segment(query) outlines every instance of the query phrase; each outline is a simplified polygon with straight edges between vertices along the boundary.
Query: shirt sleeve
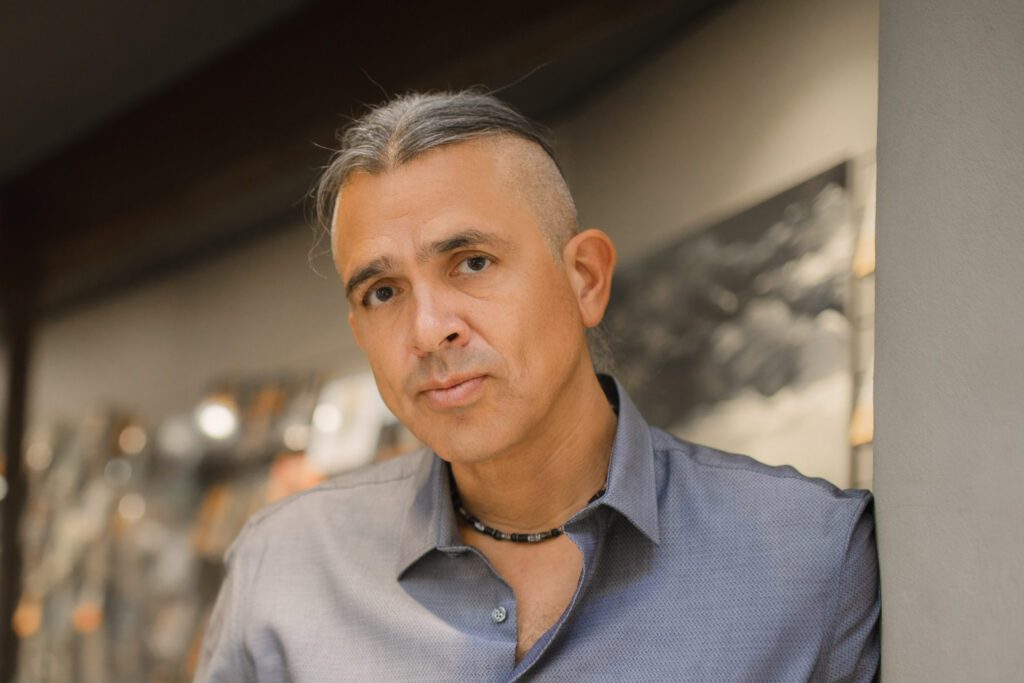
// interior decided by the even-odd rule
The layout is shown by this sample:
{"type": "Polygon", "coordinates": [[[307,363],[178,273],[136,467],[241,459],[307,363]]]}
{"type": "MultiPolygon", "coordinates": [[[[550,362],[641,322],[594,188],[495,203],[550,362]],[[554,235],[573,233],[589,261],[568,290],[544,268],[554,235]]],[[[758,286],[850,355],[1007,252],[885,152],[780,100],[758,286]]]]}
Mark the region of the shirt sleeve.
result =
{"type": "Polygon", "coordinates": [[[843,561],[837,576],[835,611],[833,625],[814,680],[859,682],[876,680],[879,665],[880,651],[879,623],[880,609],[879,574],[872,497],[867,494],[852,527],[843,561]]]}
{"type": "Polygon", "coordinates": [[[247,591],[245,576],[249,568],[242,559],[236,556],[237,547],[241,541],[241,536],[225,554],[226,575],[220,589],[204,636],[201,652],[193,683],[232,683],[257,680],[251,658],[246,651],[243,631],[244,619],[243,608],[247,591]]]}

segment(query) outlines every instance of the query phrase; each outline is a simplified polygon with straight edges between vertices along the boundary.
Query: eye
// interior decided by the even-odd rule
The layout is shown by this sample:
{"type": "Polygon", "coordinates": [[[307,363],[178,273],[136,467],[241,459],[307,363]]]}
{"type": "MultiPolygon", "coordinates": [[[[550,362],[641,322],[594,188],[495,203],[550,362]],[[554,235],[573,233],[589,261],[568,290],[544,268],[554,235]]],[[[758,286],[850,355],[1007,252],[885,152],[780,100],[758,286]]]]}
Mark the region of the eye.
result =
{"type": "Polygon", "coordinates": [[[386,302],[394,296],[395,292],[394,288],[390,286],[378,286],[367,291],[363,299],[363,305],[368,306],[378,305],[386,302]]]}
{"type": "Polygon", "coordinates": [[[492,260],[485,256],[472,256],[461,261],[457,267],[458,273],[476,273],[484,270],[491,265],[492,260]]]}

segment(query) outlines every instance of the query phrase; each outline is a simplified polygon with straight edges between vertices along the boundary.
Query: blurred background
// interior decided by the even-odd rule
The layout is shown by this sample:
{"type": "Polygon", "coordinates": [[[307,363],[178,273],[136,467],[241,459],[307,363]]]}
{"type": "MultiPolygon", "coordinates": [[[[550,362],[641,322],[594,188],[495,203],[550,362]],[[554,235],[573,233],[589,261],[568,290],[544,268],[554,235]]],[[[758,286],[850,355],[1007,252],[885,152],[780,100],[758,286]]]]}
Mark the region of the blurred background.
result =
{"type": "Polygon", "coordinates": [[[419,444],[384,408],[346,322],[346,303],[327,250],[312,228],[307,194],[347,118],[397,92],[483,85],[550,127],[584,226],[604,228],[619,248],[620,267],[607,320],[616,372],[650,421],[684,437],[823,477],[842,487],[872,485],[875,177],[879,21],[877,0],[568,0],[558,3],[355,3],[302,0],[181,0],[171,3],[37,1],[4,7],[0,23],[0,264],[4,298],[0,326],[3,433],[0,681],[181,681],[190,679],[205,623],[223,573],[222,554],[252,511],[337,473],[400,454],[419,444]]]}

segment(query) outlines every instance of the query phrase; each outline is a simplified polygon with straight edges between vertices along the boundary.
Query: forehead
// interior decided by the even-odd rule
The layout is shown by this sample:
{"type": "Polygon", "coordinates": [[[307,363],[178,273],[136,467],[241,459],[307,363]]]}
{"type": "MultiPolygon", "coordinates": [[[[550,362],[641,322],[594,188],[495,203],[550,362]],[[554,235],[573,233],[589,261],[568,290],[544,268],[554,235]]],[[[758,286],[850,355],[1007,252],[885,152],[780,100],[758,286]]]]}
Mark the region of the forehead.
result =
{"type": "Polygon", "coordinates": [[[332,228],[332,246],[336,264],[343,277],[354,263],[386,255],[392,258],[409,247],[443,238],[446,233],[469,229],[506,232],[518,239],[541,237],[539,226],[529,207],[512,187],[506,163],[502,156],[499,142],[485,139],[454,144],[432,150],[403,165],[380,174],[356,173],[345,183],[337,198],[332,228]]]}

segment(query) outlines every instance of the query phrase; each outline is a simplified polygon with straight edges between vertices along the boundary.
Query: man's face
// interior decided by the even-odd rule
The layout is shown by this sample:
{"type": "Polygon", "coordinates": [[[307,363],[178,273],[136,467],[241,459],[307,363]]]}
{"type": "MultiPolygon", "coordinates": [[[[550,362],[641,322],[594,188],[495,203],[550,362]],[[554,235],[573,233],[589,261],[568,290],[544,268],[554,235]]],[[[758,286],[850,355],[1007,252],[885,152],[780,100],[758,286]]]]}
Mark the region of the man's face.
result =
{"type": "Polygon", "coordinates": [[[349,291],[350,321],[359,345],[367,355],[386,404],[409,429],[442,456],[454,462],[477,462],[510,452],[549,430],[564,397],[562,389],[587,358],[580,312],[566,269],[553,253],[530,206],[512,190],[496,147],[500,142],[482,140],[440,147],[394,170],[379,175],[357,174],[346,182],[336,207],[332,242],[337,268],[349,291]]]}

